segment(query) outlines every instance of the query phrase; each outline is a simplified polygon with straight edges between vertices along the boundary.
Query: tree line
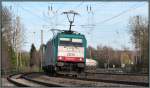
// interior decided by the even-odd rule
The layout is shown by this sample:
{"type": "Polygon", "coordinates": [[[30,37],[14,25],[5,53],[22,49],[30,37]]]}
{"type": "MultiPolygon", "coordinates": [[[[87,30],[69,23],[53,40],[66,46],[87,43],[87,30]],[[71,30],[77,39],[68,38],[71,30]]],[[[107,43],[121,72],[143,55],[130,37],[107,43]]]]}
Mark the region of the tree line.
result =
{"type": "Polygon", "coordinates": [[[28,54],[22,50],[22,48],[24,45],[25,38],[24,33],[25,28],[21,22],[21,20],[19,16],[15,16],[11,11],[9,8],[3,6],[2,8],[2,12],[0,13],[1,15],[2,20],[1,23],[2,21],[1,30],[2,34],[1,39],[2,49],[1,47],[2,55],[2,61],[1,59],[2,66],[2,70],[1,68],[2,74],[8,73],[6,72],[16,71],[20,69],[22,67],[27,65],[27,61],[26,59],[28,58],[28,54]]]}
{"type": "Polygon", "coordinates": [[[106,63],[106,67],[113,67],[114,64],[117,67],[122,67],[126,66],[127,67],[132,67],[132,69],[130,70],[137,72],[147,72],[148,74],[148,70],[149,62],[148,64],[149,54],[149,41],[148,32],[149,34],[148,27],[148,21],[146,17],[138,16],[133,16],[135,17],[131,17],[129,21],[129,25],[128,25],[130,30],[129,33],[131,36],[130,38],[135,49],[133,50],[132,51],[125,47],[120,50],[116,50],[111,47],[107,46],[103,46],[99,45],[96,49],[90,46],[87,49],[87,56],[88,58],[92,58],[96,59],[99,63],[99,67],[102,68],[104,68],[106,63]],[[122,66],[123,64],[124,66],[122,66]]]}
{"type": "Polygon", "coordinates": [[[136,66],[138,69],[136,70],[141,70],[148,71],[149,62],[148,58],[149,60],[149,38],[148,34],[149,36],[149,32],[148,25],[149,27],[148,22],[148,18],[140,16],[134,16],[129,22],[129,28],[131,29],[130,34],[131,32],[131,40],[135,47],[136,53],[136,59],[138,62],[136,66]]]}

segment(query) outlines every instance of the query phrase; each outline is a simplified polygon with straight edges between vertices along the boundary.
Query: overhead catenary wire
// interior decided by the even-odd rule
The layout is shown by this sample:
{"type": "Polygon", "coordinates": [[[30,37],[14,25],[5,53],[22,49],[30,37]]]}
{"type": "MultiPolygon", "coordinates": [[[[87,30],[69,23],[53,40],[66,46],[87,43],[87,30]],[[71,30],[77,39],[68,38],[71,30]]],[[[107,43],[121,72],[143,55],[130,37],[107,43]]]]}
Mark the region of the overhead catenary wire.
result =
{"type": "MultiPolygon", "coordinates": [[[[22,9],[37,17],[41,19],[42,21],[47,22],[48,22],[48,19],[45,19],[36,14],[29,10],[22,7],[21,6],[22,9]]],[[[76,6],[78,9],[84,2],[83,0],[81,3],[76,6]]],[[[66,25],[58,24],[57,22],[57,27],[59,25],[66,26],[68,25],[66,25]]],[[[48,8],[51,10],[53,10],[52,6],[48,8]]],[[[55,14],[54,16],[49,19],[54,19],[55,14]]],[[[58,8],[57,12],[59,10],[58,8]]],[[[60,8],[61,8],[61,7],[60,6],[60,8]]]]}
{"type": "MultiPolygon", "coordinates": [[[[144,4],[141,5],[137,7],[134,7],[133,9],[133,7],[123,11],[120,13],[107,19],[100,22],[96,22],[95,24],[99,24],[97,23],[102,24],[109,21],[114,19],[130,11],[138,8],[139,7],[143,6],[144,4]]],[[[134,4],[134,6],[135,6],[135,5],[134,4]]],[[[81,24],[81,26],[82,26],[82,25],[81,24]]],[[[91,32],[90,31],[90,33],[91,33],[91,32]]]]}
{"type": "Polygon", "coordinates": [[[99,22],[94,23],[97,24],[102,24],[109,21],[114,19],[128,12],[136,9],[144,5],[143,3],[142,5],[141,5],[137,7],[131,7],[128,9],[121,12],[120,13],[109,18],[99,22]]]}
{"type": "Polygon", "coordinates": [[[84,1],[80,1],[82,2],[80,3],[76,6],[75,5],[74,9],[78,9],[80,6],[84,4],[84,1]]]}
{"type": "MultiPolygon", "coordinates": [[[[53,26],[53,24],[51,26],[53,26],[53,28],[57,26],[69,26],[69,25],[65,25],[61,23],[61,24],[60,23],[57,23],[57,22],[64,22],[64,19],[62,19],[62,21],[58,21],[58,15],[59,15],[59,12],[61,13],[59,10],[62,9],[62,6],[60,6],[59,8],[54,11],[54,9],[53,9],[53,5],[51,4],[51,6],[48,6],[48,10],[52,12],[54,16],[52,17],[54,19],[54,18],[57,18],[55,19],[56,20],[55,26],[53,26]]],[[[76,9],[79,8],[83,3],[83,1],[79,4],[73,8],[76,9]]],[[[48,25],[47,25],[48,26],[48,25]]],[[[50,25],[49,26],[50,26],[50,25]]]]}
{"type": "MultiPolygon", "coordinates": [[[[26,9],[23,7],[21,7],[23,10],[33,15],[34,16],[35,16],[40,19],[44,22],[48,22],[48,20],[43,18],[40,16],[27,9],[26,9]]],[[[51,19],[53,19],[52,17],[51,19]]]]}
{"type": "MultiPolygon", "coordinates": [[[[47,22],[47,21],[43,20],[42,16],[40,19],[42,19],[43,21],[47,22]]],[[[105,22],[107,22],[111,21],[111,19],[105,22]]],[[[118,17],[117,17],[112,18],[112,20],[118,17]]],[[[121,16],[124,14],[120,15],[121,16]]],[[[38,17],[37,15],[36,17],[38,17]]],[[[62,21],[59,21],[62,22],[62,21]]],[[[77,5],[78,6],[78,5],[77,5]]],[[[80,6],[81,6],[81,5],[80,6]]],[[[125,13],[124,13],[125,14],[125,13]]],[[[107,19],[106,19],[107,20],[107,19]]]]}
{"type": "MultiPolygon", "coordinates": [[[[22,7],[20,8],[27,12],[33,15],[38,18],[39,18],[44,22],[48,22],[47,19],[45,19],[36,14],[29,10],[24,8],[25,7],[18,6],[17,4],[17,8],[18,7],[22,7]]],[[[18,13],[18,8],[17,9],[17,15],[18,13]]],[[[53,18],[52,16],[51,20],[53,18]]]]}
{"type": "MultiPolygon", "coordinates": [[[[82,2],[77,5],[74,8],[76,11],[80,6],[84,4],[84,1],[81,1],[82,2]]],[[[58,22],[63,22],[64,19],[62,19],[61,21],[58,22]]],[[[60,10],[60,8],[57,11],[59,11],[60,10]]],[[[65,25],[65,26],[69,26],[69,25],[65,25]]],[[[62,8],[61,8],[62,9],[62,8]]],[[[75,25],[74,26],[75,26],[75,25]]]]}
{"type": "Polygon", "coordinates": [[[53,17],[52,17],[54,20],[50,20],[54,22],[51,22],[51,25],[45,25],[45,26],[52,26],[52,28],[58,27],[57,26],[68,26],[68,25],[61,24],[57,22],[62,22],[63,20],[62,21],[58,21],[59,13],[61,12],[59,10],[62,9],[62,6],[59,7],[59,8],[54,10],[52,3],[51,6],[48,6],[48,15],[50,15],[50,13],[52,13],[51,15],[53,15],[53,17]],[[54,21],[55,20],[55,21],[54,21]]]}
{"type": "MultiPolygon", "coordinates": [[[[109,21],[113,19],[118,17],[119,16],[123,15],[125,13],[129,11],[127,10],[124,11],[112,17],[100,22],[100,23],[104,23],[109,21]]],[[[43,20],[44,22],[48,20],[46,19],[44,19],[37,15],[37,14],[31,13],[34,15],[43,20]]],[[[80,3],[79,5],[76,6],[81,6],[83,3],[84,2],[80,3]]],[[[32,12],[33,11],[29,11],[28,9],[28,12],[32,12]]],[[[26,8],[21,7],[24,9],[26,8]]],[[[27,9],[25,10],[27,11],[27,9]]],[[[52,10],[52,7],[51,8],[52,10]]],[[[130,9],[129,10],[130,12],[130,9]]],[[[99,23],[99,22],[98,21],[98,23],[99,23]]],[[[97,24],[97,23],[96,22],[96,24],[97,24]]],[[[59,23],[59,25],[60,25],[60,24],[59,23]]]]}
{"type": "MultiPolygon", "coordinates": [[[[113,16],[110,18],[100,22],[99,23],[103,24],[104,23],[114,19],[128,12],[138,8],[139,7],[143,6],[141,4],[140,6],[132,8],[130,8],[126,10],[125,10],[118,14],[114,16],[113,16]]],[[[117,23],[118,23],[118,22],[117,21],[117,23]]],[[[97,23],[96,22],[96,24],[97,24],[97,23]]],[[[91,33],[91,32],[90,31],[90,33],[91,33]]],[[[124,42],[125,42],[125,41],[124,40],[124,42]]]]}
{"type": "Polygon", "coordinates": [[[85,28],[89,28],[89,31],[86,33],[89,34],[93,31],[95,24],[94,26],[93,18],[94,20],[93,16],[94,18],[94,13],[92,9],[91,5],[87,5],[86,7],[87,15],[88,13],[87,18],[87,24],[85,25],[79,25],[85,28]]]}
{"type": "MultiPolygon", "coordinates": [[[[54,16],[48,19],[44,18],[43,18],[40,16],[27,9],[26,9],[23,7],[21,7],[23,10],[31,14],[39,19],[43,20],[42,21],[47,23],[48,22],[49,24],[49,19],[52,19],[50,20],[54,19],[54,16]]],[[[58,24],[57,25],[65,26],[66,25],[58,24]]],[[[53,24],[49,25],[49,26],[53,26],[51,25],[53,24]]]]}
{"type": "MultiPolygon", "coordinates": [[[[129,9],[124,11],[114,16],[100,22],[95,23],[97,24],[100,23],[104,23],[114,19],[122,15],[127,12],[132,10],[133,9],[135,8],[131,8],[129,9]]],[[[46,21],[47,19],[46,20],[37,15],[38,18],[40,17],[43,21],[46,21]]],[[[83,3],[84,2],[80,3],[79,5],[76,6],[81,6],[83,3]]],[[[27,12],[32,12],[33,11],[29,11],[27,12]]],[[[36,14],[32,13],[35,15],[36,17],[36,14]]],[[[26,8],[21,7],[24,9],[26,8]]],[[[27,11],[27,9],[25,10],[27,11]]],[[[52,10],[52,7],[51,8],[52,10]]]]}

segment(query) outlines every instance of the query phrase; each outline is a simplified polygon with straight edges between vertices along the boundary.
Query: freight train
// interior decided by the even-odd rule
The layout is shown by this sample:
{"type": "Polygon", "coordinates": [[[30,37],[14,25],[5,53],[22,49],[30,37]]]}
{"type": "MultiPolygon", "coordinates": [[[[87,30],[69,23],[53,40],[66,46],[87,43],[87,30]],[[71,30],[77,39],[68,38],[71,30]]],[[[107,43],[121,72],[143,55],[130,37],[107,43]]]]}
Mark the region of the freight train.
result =
{"type": "Polygon", "coordinates": [[[78,33],[74,31],[60,31],[62,32],[58,32],[53,38],[49,40],[45,46],[44,58],[43,59],[42,63],[42,67],[44,71],[45,72],[55,74],[55,73],[64,74],[73,74],[77,75],[84,72],[86,63],[86,51],[87,41],[84,35],[80,33],[78,33]]]}

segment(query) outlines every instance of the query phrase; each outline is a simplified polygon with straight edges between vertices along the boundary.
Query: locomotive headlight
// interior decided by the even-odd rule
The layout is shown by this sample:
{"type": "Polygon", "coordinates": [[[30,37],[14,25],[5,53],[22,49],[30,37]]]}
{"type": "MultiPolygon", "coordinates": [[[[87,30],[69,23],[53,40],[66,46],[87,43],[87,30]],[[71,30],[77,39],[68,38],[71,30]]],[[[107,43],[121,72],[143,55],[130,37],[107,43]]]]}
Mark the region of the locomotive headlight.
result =
{"type": "Polygon", "coordinates": [[[81,61],[83,61],[83,58],[78,59],[81,61]]]}
{"type": "Polygon", "coordinates": [[[61,56],[57,58],[59,59],[57,60],[63,60],[63,57],[61,56]]]}
{"type": "Polygon", "coordinates": [[[62,60],[62,57],[59,57],[59,60],[62,60]]]}
{"type": "Polygon", "coordinates": [[[81,61],[82,61],[82,58],[78,59],[81,61]]]}

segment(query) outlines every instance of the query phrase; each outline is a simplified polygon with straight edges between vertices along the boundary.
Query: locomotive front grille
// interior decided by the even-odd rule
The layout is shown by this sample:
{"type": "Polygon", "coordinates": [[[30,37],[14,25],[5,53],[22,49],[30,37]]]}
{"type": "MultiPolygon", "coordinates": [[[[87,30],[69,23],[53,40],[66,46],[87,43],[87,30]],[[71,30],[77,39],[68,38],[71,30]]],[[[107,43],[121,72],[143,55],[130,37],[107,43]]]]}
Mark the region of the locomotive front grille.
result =
{"type": "Polygon", "coordinates": [[[83,68],[85,66],[84,63],[78,63],[77,66],[83,68]]]}
{"type": "Polygon", "coordinates": [[[62,66],[60,67],[64,66],[64,62],[59,62],[58,61],[57,66],[62,66]]]}

